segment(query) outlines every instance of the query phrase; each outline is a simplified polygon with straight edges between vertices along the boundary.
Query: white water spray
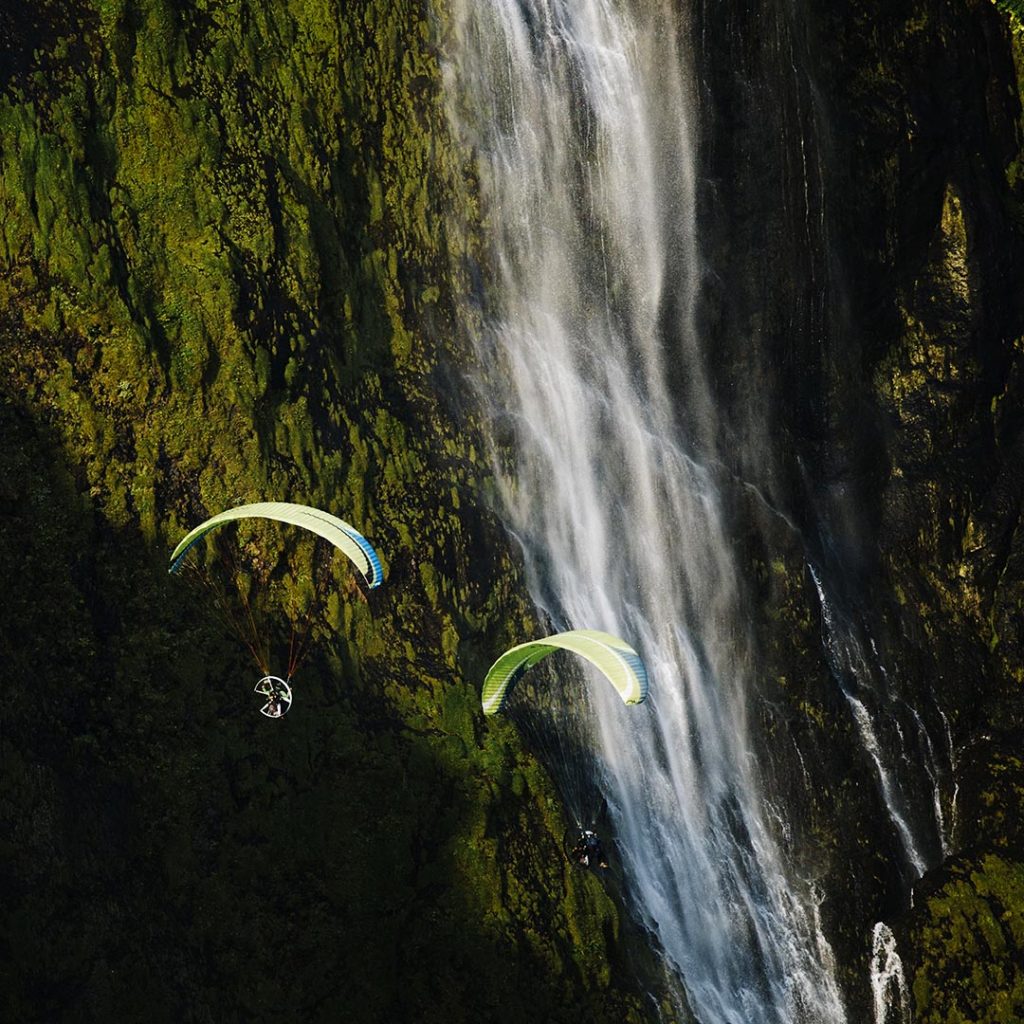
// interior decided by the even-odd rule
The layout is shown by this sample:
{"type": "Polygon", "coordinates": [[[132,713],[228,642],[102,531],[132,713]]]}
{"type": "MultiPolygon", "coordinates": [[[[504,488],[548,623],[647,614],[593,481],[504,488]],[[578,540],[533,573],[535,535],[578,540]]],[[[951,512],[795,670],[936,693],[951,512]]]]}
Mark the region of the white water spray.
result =
{"type": "Polygon", "coordinates": [[[713,458],[718,431],[693,315],[699,279],[694,192],[695,104],[678,4],[664,0],[453,0],[447,87],[453,125],[476,155],[496,277],[478,350],[480,399],[489,418],[507,522],[524,547],[534,598],[560,623],[617,632],[640,649],[652,677],[649,703],[629,710],[596,686],[589,728],[633,910],[654,936],[702,1024],[834,1024],[846,1020],[813,888],[795,876],[770,818],[748,734],[747,705],[753,686],[751,639],[719,493],[701,461],[713,458]]]}
{"type": "Polygon", "coordinates": [[[877,922],[873,929],[870,974],[874,1011],[874,1024],[911,1024],[910,996],[902,962],[898,952],[895,936],[889,927],[882,922],[877,922]]]}

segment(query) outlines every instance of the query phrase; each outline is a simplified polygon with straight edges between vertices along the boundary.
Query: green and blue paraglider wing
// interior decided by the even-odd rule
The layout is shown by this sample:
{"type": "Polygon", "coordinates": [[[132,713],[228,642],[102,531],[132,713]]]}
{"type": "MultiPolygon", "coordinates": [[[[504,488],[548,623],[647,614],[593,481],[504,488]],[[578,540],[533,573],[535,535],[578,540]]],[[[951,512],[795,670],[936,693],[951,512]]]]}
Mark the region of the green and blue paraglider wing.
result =
{"type": "Polygon", "coordinates": [[[494,714],[503,710],[509,693],[516,682],[525,671],[555,651],[561,649],[570,651],[586,659],[603,673],[627,705],[641,703],[647,698],[648,684],[646,669],[636,651],[622,640],[609,634],[594,630],[573,630],[519,645],[508,650],[490,668],[485,679],[482,694],[482,703],[485,714],[494,714]]]}
{"type": "Polygon", "coordinates": [[[379,557],[371,544],[351,525],[324,511],[304,505],[280,502],[265,502],[244,505],[223,511],[205,521],[186,535],[172,552],[170,572],[178,572],[190,549],[212,530],[223,524],[240,519],[257,518],[268,519],[301,527],[321,536],[345,554],[363,575],[371,589],[379,586],[383,578],[383,570],[379,557]]]}

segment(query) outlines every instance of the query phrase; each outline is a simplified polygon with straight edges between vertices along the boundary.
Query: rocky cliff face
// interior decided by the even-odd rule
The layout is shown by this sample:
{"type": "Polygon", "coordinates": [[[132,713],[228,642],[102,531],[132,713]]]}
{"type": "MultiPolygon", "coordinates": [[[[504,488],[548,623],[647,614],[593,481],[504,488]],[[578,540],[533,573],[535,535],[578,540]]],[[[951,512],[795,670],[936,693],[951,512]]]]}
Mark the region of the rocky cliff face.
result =
{"type": "MultiPolygon", "coordinates": [[[[518,567],[491,512],[473,415],[456,400],[459,360],[453,296],[475,284],[476,239],[450,227],[472,221],[472,177],[449,143],[438,95],[444,4],[402,2],[179,5],[151,2],[44,3],[0,16],[0,269],[2,658],[7,674],[0,738],[6,891],[0,910],[5,1016],[17,1020],[98,1019],[300,1020],[643,1020],[644,1006],[628,979],[619,913],[594,879],[564,869],[557,847],[563,824],[551,786],[508,728],[482,724],[476,686],[494,651],[532,626],[518,567]],[[383,552],[388,584],[364,600],[353,585],[331,613],[337,630],[303,671],[287,722],[267,723],[254,714],[251,666],[214,618],[165,571],[169,547],[204,511],[271,496],[329,506],[361,527],[383,552]]],[[[709,270],[702,316],[718,353],[713,370],[734,443],[735,518],[762,618],[764,748],[790,812],[793,850],[821,888],[854,1020],[869,1019],[868,960],[872,923],[887,919],[897,932],[919,1021],[1014,1020],[1022,1011],[1020,911],[1024,905],[1021,507],[1024,190],[1020,89],[1024,53],[1004,14],[980,2],[697,5],[706,114],[704,232],[709,270]],[[944,826],[919,825],[927,874],[916,882],[841,688],[857,673],[822,642],[824,611],[807,564],[821,575],[832,611],[876,643],[891,697],[925,709],[936,745],[948,718],[953,757],[936,755],[944,826]]],[[[905,798],[919,818],[930,797],[916,739],[905,798]]]]}
{"type": "Polygon", "coordinates": [[[445,404],[457,382],[433,340],[452,337],[453,270],[471,260],[473,239],[449,236],[441,211],[468,196],[440,114],[437,40],[444,18],[420,3],[179,4],[156,2],[46,3],[2,14],[0,307],[3,660],[8,676],[2,731],[5,900],[0,910],[5,1020],[165,1020],[641,1020],[640,1004],[621,968],[618,913],[594,878],[565,868],[559,850],[563,824],[551,787],[506,726],[483,726],[477,685],[494,652],[532,626],[517,567],[490,512],[472,419],[445,404]],[[165,571],[170,547],[204,512],[268,497],[325,505],[360,526],[382,551],[388,582],[367,598],[350,579],[328,613],[334,630],[295,681],[296,705],[281,724],[255,715],[253,667],[204,604],[165,571]]]}
{"type": "Polygon", "coordinates": [[[1021,1016],[1022,935],[1017,923],[1024,857],[1019,827],[1021,706],[1020,418],[1024,301],[1020,272],[1024,227],[1021,178],[1021,30],[988,3],[851,3],[702,8],[707,155],[706,234],[711,240],[706,320],[722,354],[715,367],[721,399],[731,416],[736,477],[758,486],[758,499],[737,496],[737,529],[748,531],[749,565],[761,608],[766,682],[761,698],[769,756],[793,813],[794,845],[827,894],[825,905],[854,1019],[870,1019],[873,998],[867,983],[872,921],[894,922],[912,993],[915,1020],[1012,1020],[1021,1016]],[[872,715],[892,789],[886,793],[852,711],[854,698],[872,715]]]}

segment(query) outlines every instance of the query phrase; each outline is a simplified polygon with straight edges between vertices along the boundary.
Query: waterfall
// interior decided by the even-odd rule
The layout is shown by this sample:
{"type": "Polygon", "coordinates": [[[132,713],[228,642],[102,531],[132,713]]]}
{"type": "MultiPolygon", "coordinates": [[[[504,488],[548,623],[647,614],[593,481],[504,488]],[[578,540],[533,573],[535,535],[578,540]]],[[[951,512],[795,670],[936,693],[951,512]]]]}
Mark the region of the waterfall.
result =
{"type": "Polygon", "coordinates": [[[874,926],[872,940],[872,952],[870,964],[870,976],[874,1010],[874,1024],[909,1024],[911,1019],[909,990],[906,981],[902,961],[899,955],[894,934],[886,924],[879,922],[874,926]]]}
{"type": "Polygon", "coordinates": [[[688,1003],[701,1024],[795,1024],[846,1020],[828,944],[820,927],[818,890],[788,863],[776,815],[762,786],[747,723],[756,659],[721,495],[711,472],[719,432],[694,313],[700,280],[695,203],[696,104],[690,53],[678,3],[662,0],[452,0],[446,87],[453,130],[475,155],[493,278],[482,290],[484,326],[476,338],[478,397],[486,417],[507,525],[522,544],[533,597],[557,625],[603,629],[620,635],[640,650],[651,676],[651,698],[640,708],[625,708],[598,685],[580,706],[593,755],[591,769],[607,801],[630,906],[685,987],[688,1003]]]}
{"type": "Polygon", "coordinates": [[[873,639],[863,640],[851,620],[841,614],[829,598],[818,571],[809,567],[819,598],[822,614],[823,643],[834,675],[851,712],[863,748],[873,765],[879,791],[901,846],[908,869],[908,882],[913,883],[950,851],[950,842],[943,809],[940,770],[931,737],[919,711],[897,697],[873,639]],[[901,720],[907,715],[913,724],[916,743],[912,746],[901,720]],[[914,792],[913,783],[928,779],[928,795],[914,792]],[[880,734],[884,727],[888,734],[884,740],[880,734]],[[877,710],[869,710],[869,701],[877,710]]]}

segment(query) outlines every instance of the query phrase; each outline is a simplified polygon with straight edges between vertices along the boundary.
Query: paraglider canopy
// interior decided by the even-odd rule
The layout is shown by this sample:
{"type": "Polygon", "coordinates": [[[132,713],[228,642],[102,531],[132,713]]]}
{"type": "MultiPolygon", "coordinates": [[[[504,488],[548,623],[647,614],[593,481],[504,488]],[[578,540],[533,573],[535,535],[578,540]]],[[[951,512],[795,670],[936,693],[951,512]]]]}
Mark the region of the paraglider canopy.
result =
{"type": "Polygon", "coordinates": [[[507,651],[492,665],[485,678],[482,694],[482,703],[485,714],[492,715],[503,710],[512,687],[526,670],[559,649],[568,650],[583,657],[601,671],[627,705],[642,703],[647,698],[648,682],[646,670],[637,652],[622,640],[610,634],[594,630],[572,630],[515,646],[507,651]]]}
{"type": "Polygon", "coordinates": [[[182,538],[171,554],[170,572],[176,574],[185,566],[190,582],[201,585],[212,600],[207,603],[246,646],[259,667],[262,677],[255,690],[268,698],[261,714],[276,718],[288,713],[292,700],[291,681],[304,657],[315,643],[337,627],[340,611],[336,585],[338,564],[337,551],[341,551],[363,576],[370,590],[382,584],[383,566],[371,543],[351,525],[321,509],[287,502],[260,502],[230,508],[207,519],[182,538]],[[281,646],[284,634],[289,636],[287,668],[280,677],[271,674],[271,647],[281,646]],[[238,521],[240,528],[219,532],[200,557],[189,557],[201,540],[220,526],[238,521]],[[277,524],[300,527],[302,531],[279,530],[277,524]]]}
{"type": "Polygon", "coordinates": [[[245,518],[263,518],[302,527],[324,538],[344,553],[356,565],[371,589],[379,586],[383,578],[383,570],[379,557],[371,544],[354,527],[329,513],[309,506],[280,502],[263,502],[239,506],[218,513],[192,530],[181,540],[172,553],[170,570],[173,574],[179,570],[189,550],[210,531],[225,523],[245,518]]]}
{"type": "Polygon", "coordinates": [[[601,753],[592,749],[586,716],[579,713],[587,702],[585,694],[560,694],[561,680],[540,670],[520,686],[520,681],[530,668],[560,649],[584,658],[598,669],[626,705],[642,704],[648,694],[648,678],[644,664],[635,650],[620,638],[602,631],[581,629],[563,632],[512,647],[496,660],[485,677],[482,693],[482,707],[487,716],[508,710],[534,751],[553,773],[566,806],[577,827],[564,837],[563,847],[569,862],[586,868],[607,866],[604,850],[593,825],[597,819],[601,797],[594,770],[601,753]],[[521,697],[510,699],[514,690],[521,697]],[[533,686],[535,679],[545,685],[533,686]]]}
{"type": "Polygon", "coordinates": [[[269,718],[279,718],[284,716],[291,707],[292,699],[292,692],[288,682],[276,676],[268,675],[259,680],[253,691],[266,696],[266,702],[260,710],[263,715],[269,718]]]}

